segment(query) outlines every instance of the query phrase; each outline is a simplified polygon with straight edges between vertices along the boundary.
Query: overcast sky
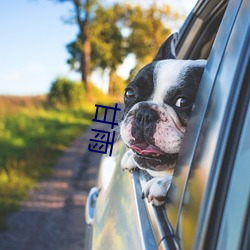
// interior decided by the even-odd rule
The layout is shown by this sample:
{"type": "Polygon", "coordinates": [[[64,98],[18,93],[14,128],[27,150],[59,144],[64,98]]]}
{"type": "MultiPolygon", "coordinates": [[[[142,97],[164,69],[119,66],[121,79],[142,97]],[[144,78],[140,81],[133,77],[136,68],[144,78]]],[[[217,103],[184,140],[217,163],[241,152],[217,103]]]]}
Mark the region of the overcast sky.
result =
{"type": "MultiPolygon", "coordinates": [[[[55,4],[48,0],[19,0],[15,1],[7,0],[1,0],[0,7],[0,31],[1,35],[0,44],[0,94],[21,95],[31,95],[44,94],[48,92],[52,81],[60,76],[66,76],[75,79],[80,79],[80,75],[70,71],[66,61],[69,57],[65,47],[65,45],[75,39],[77,32],[77,27],[73,25],[65,25],[62,20],[62,16],[67,17],[70,9],[72,9],[70,3],[60,4],[55,4]]],[[[160,2],[168,3],[172,3],[185,12],[192,8],[196,0],[163,0],[160,2]]],[[[103,0],[108,4],[113,0],[103,0]]],[[[153,1],[136,1],[143,3],[153,1]]],[[[135,2],[135,0],[127,2],[135,2]]]]}

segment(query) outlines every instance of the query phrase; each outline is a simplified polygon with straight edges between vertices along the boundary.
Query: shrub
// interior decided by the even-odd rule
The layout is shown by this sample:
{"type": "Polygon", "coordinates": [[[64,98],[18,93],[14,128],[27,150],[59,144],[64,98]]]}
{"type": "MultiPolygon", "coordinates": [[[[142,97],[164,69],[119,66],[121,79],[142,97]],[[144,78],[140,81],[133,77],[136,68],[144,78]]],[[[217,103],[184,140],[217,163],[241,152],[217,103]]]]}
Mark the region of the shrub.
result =
{"type": "Polygon", "coordinates": [[[48,97],[49,102],[52,106],[57,107],[65,106],[68,107],[77,107],[82,106],[85,99],[85,91],[82,83],[81,82],[73,81],[69,79],[65,78],[58,78],[52,83],[48,97]]]}

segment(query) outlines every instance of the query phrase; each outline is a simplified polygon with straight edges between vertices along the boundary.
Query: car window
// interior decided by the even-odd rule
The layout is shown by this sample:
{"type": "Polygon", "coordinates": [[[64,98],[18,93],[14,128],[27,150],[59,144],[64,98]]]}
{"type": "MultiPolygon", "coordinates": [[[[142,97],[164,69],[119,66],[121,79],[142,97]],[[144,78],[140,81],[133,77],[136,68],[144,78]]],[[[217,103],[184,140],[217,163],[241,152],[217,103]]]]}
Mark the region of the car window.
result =
{"type": "MultiPolygon", "coordinates": [[[[240,140],[234,142],[237,143],[237,151],[233,161],[232,172],[230,175],[226,198],[219,230],[218,237],[217,249],[240,249],[244,249],[244,241],[248,239],[243,239],[245,232],[245,228],[249,222],[249,218],[250,186],[250,170],[249,166],[250,160],[250,102],[249,98],[250,92],[250,72],[246,81],[248,86],[244,90],[246,93],[247,99],[246,101],[247,111],[245,116],[244,112],[244,107],[240,108],[239,112],[243,111],[243,117],[240,117],[245,120],[241,131],[240,140]]],[[[241,118],[237,119],[238,127],[241,127],[240,119],[241,118]]],[[[234,150],[233,148],[230,155],[234,155],[232,151],[234,150]]]]}
{"type": "Polygon", "coordinates": [[[209,58],[197,96],[196,105],[190,120],[179,161],[176,171],[176,175],[171,193],[173,194],[173,198],[177,198],[177,202],[167,206],[167,214],[183,249],[203,249],[205,245],[203,240],[207,232],[216,189],[219,184],[220,167],[224,158],[224,152],[227,146],[229,134],[242,82],[242,78],[247,68],[245,60],[248,60],[246,50],[249,45],[249,15],[246,14],[249,9],[249,3],[247,6],[247,1],[231,1],[228,6],[220,27],[211,52],[209,58]],[[242,23],[246,23],[245,29],[242,29],[242,23]]]}
{"type": "Polygon", "coordinates": [[[207,59],[209,55],[215,38],[220,24],[227,6],[229,0],[211,0],[209,1],[199,1],[195,7],[193,11],[188,18],[186,22],[180,31],[180,39],[177,45],[177,57],[181,59],[207,59]]]}
{"type": "MultiPolygon", "coordinates": [[[[213,85],[208,82],[211,77],[214,78],[216,74],[216,69],[218,68],[220,61],[212,58],[216,55],[219,59],[223,54],[225,45],[227,42],[227,38],[230,33],[230,30],[220,30],[220,36],[216,37],[217,41],[216,47],[218,48],[216,52],[212,51],[209,57],[213,63],[209,64],[214,66],[209,68],[209,74],[206,70],[203,75],[204,83],[203,85],[201,82],[196,98],[195,107],[199,107],[199,109],[194,109],[191,116],[186,132],[182,146],[179,159],[175,173],[176,179],[171,191],[175,194],[175,202],[167,205],[167,211],[170,222],[176,231],[178,230],[177,225],[178,220],[184,193],[188,179],[189,172],[195,150],[195,147],[204,116],[204,115],[213,85]],[[178,193],[174,190],[175,186],[178,191],[178,193]]],[[[212,0],[211,7],[204,3],[197,10],[200,16],[196,17],[199,20],[193,19],[194,31],[188,29],[189,33],[183,39],[178,46],[180,46],[178,56],[187,59],[192,56],[200,54],[187,48],[188,44],[191,43],[191,48],[197,48],[205,54],[209,54],[211,49],[212,43],[210,46],[206,46],[206,44],[210,43],[212,33],[213,38],[217,33],[221,21],[227,6],[227,1],[217,1],[218,6],[222,8],[212,12],[215,16],[211,15],[212,10],[216,4],[216,2],[212,0]],[[207,43],[205,42],[206,32],[208,32],[207,43]],[[202,48],[201,44],[205,44],[204,48],[202,48]],[[195,38],[198,40],[191,40],[195,38]],[[196,32],[199,34],[194,34],[196,32]]],[[[193,220],[196,221],[196,215],[195,211],[193,220]]],[[[196,198],[200,200],[201,196],[196,198]]],[[[187,238],[191,238],[188,235],[187,238]]]]}
{"type": "MultiPolygon", "coordinates": [[[[198,33],[194,34],[189,28],[189,33],[180,40],[179,47],[179,51],[178,58],[188,59],[185,57],[190,57],[196,59],[200,57],[202,52],[204,57],[202,58],[207,58],[207,56],[210,52],[212,45],[212,43],[218,30],[221,21],[226,8],[227,1],[220,1],[211,1],[211,5],[202,4],[198,4],[199,8],[196,7],[194,11],[188,19],[189,25],[194,26],[194,30],[198,33]],[[196,48],[196,54],[194,51],[190,50],[188,46],[192,48],[196,48]],[[217,3],[220,8],[213,10],[217,3]],[[194,36],[197,40],[192,40],[194,36]],[[193,35],[190,37],[190,32],[193,35]],[[213,15],[211,15],[211,9],[212,11],[213,15]],[[208,34],[207,36],[204,34],[208,34]],[[199,14],[198,16],[197,11],[199,14]]],[[[167,205],[166,210],[162,210],[158,208],[152,209],[150,205],[148,206],[147,201],[145,204],[147,208],[149,217],[152,222],[152,226],[154,230],[154,233],[159,242],[163,243],[165,241],[159,239],[165,239],[166,243],[166,248],[170,246],[174,249],[178,249],[176,238],[178,214],[180,206],[182,192],[180,192],[179,203],[178,202],[174,205],[170,203],[167,205]]],[[[181,186],[185,187],[186,180],[178,179],[179,187],[181,186]]],[[[145,173],[142,173],[140,179],[142,186],[145,180],[145,173]]],[[[194,219],[196,219],[195,215],[198,213],[193,213],[194,219]]],[[[209,91],[211,91],[211,86],[208,86],[209,91]]]]}

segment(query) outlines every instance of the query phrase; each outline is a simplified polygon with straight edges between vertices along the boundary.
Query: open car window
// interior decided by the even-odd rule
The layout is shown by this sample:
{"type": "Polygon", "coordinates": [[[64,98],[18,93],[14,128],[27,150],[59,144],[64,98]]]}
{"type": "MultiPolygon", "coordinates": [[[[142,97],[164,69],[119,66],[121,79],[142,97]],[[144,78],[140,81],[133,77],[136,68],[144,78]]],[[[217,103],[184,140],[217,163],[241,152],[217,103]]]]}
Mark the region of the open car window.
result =
{"type": "Polygon", "coordinates": [[[200,0],[202,1],[198,1],[192,12],[190,14],[180,31],[180,38],[176,48],[177,54],[177,58],[182,59],[208,59],[211,49],[219,27],[228,3],[228,0],[216,0],[206,1],[200,0]]]}
{"type": "MultiPolygon", "coordinates": [[[[181,31],[180,41],[177,46],[177,57],[181,59],[200,59],[201,57],[204,59],[209,59],[210,54],[213,44],[227,7],[228,1],[220,1],[199,1],[188,19],[186,25],[190,28],[184,28],[185,31],[181,31]]],[[[202,84],[201,82],[197,95],[195,105],[199,107],[191,116],[185,135],[177,165],[175,176],[181,176],[176,179],[175,185],[177,185],[178,191],[177,197],[174,204],[168,204],[168,216],[171,224],[176,231],[177,229],[177,221],[179,217],[179,212],[183,199],[183,194],[185,190],[188,179],[189,171],[194,154],[196,141],[199,135],[199,130],[202,124],[202,117],[204,117],[204,111],[207,105],[212,88],[212,84],[202,84]],[[183,169],[186,169],[184,173],[183,169]]],[[[226,42],[226,38],[222,39],[218,42],[220,47],[223,48],[226,42]]],[[[222,54],[224,49],[221,49],[221,54],[222,54]]],[[[220,35],[225,36],[225,33],[220,35]]],[[[217,64],[218,67],[219,60],[217,64]]]]}
{"type": "MultiPolygon", "coordinates": [[[[229,1],[220,1],[199,1],[187,20],[187,23],[184,25],[184,29],[180,32],[180,39],[177,48],[177,57],[180,59],[201,59],[199,58],[207,59],[209,56],[216,36],[225,12],[228,2],[229,1]]],[[[186,187],[188,176],[188,171],[178,178],[175,183],[177,186],[179,194],[178,199],[175,203],[168,203],[165,209],[159,208],[153,208],[145,202],[149,216],[151,220],[155,236],[163,247],[165,243],[166,250],[170,245],[174,249],[178,249],[178,239],[180,238],[178,230],[178,225],[179,213],[182,207],[182,196],[186,187]]],[[[187,150],[186,155],[180,155],[181,159],[179,162],[179,169],[183,166],[189,168],[190,164],[188,163],[193,155],[193,152],[188,152],[187,150]]],[[[140,178],[141,185],[143,185],[147,179],[145,172],[141,171],[140,178]]],[[[197,212],[193,212],[194,220],[197,220],[196,216],[197,212]]],[[[209,92],[213,88],[209,85],[209,92]]],[[[200,123],[200,119],[194,119],[200,123]]],[[[193,240],[191,236],[189,240],[193,240]]],[[[191,235],[187,235],[188,238],[191,235]]]]}

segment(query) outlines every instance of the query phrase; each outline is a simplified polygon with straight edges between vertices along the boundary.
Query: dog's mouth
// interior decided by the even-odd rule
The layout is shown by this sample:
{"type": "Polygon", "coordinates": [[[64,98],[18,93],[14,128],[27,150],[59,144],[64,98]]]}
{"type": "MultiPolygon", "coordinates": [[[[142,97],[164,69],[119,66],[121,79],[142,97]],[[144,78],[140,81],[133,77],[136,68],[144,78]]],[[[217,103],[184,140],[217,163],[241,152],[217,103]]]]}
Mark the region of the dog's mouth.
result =
{"type": "Polygon", "coordinates": [[[131,145],[130,146],[130,147],[138,158],[146,160],[150,160],[151,164],[154,162],[155,164],[152,165],[158,164],[160,165],[168,163],[166,164],[168,164],[172,163],[176,161],[178,156],[178,153],[172,153],[174,154],[166,153],[162,151],[156,147],[152,145],[145,143],[139,143],[131,145]]]}

